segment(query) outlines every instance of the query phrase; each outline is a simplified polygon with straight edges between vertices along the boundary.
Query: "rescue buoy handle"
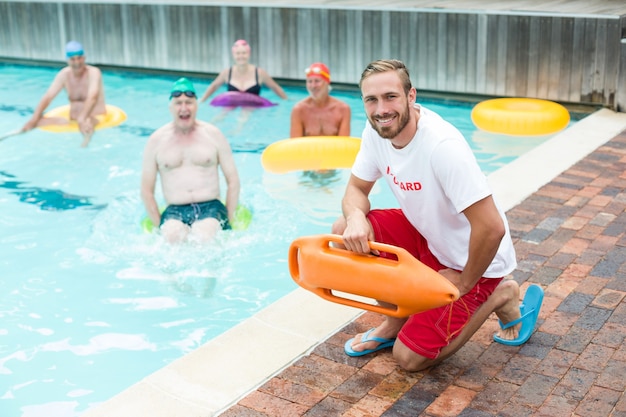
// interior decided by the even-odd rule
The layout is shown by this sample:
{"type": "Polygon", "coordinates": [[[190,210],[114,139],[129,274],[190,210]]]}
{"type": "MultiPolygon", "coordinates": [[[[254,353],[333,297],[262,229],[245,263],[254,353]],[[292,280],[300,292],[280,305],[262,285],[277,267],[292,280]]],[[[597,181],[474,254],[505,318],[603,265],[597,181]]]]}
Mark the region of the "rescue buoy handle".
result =
{"type": "MultiPolygon", "coordinates": [[[[394,305],[384,305],[375,304],[375,300],[371,303],[350,298],[345,297],[339,293],[328,288],[307,288],[319,296],[329,301],[352,307],[364,309],[386,315],[394,316],[398,316],[399,312],[398,306],[394,305]]],[[[349,253],[352,259],[367,258],[378,258],[378,255],[368,254],[357,254],[341,247],[331,246],[331,243],[343,244],[343,240],[340,235],[328,234],[323,235],[319,235],[319,250],[324,251],[328,250],[349,253]]],[[[369,241],[370,250],[375,250],[395,254],[399,260],[386,259],[391,263],[399,263],[408,260],[407,257],[413,258],[408,252],[400,250],[398,247],[373,241],[369,241]]],[[[301,247],[296,244],[292,244],[289,249],[289,268],[291,276],[296,282],[300,282],[300,266],[298,260],[301,247]]]]}
{"type": "MultiPolygon", "coordinates": [[[[371,251],[375,250],[390,253],[395,255],[399,258],[397,262],[402,262],[402,260],[406,258],[407,254],[410,256],[407,252],[395,246],[381,243],[373,241],[369,241],[369,246],[371,251]]],[[[323,247],[332,247],[330,248],[341,249],[334,247],[330,246],[330,243],[335,242],[333,243],[343,244],[343,240],[342,236],[333,234],[326,234],[321,236],[321,238],[326,240],[326,245],[323,245],[323,247]]],[[[363,254],[359,256],[376,256],[374,255],[363,254]]]]}
{"type": "MultiPolygon", "coordinates": [[[[413,257],[405,251],[400,251],[398,247],[373,241],[369,241],[370,250],[375,250],[390,253],[397,256],[398,260],[393,262],[401,262],[404,260],[408,260],[407,257],[413,257]]],[[[288,258],[290,271],[293,278],[295,279],[299,278],[299,272],[298,255],[300,247],[295,244],[290,246],[288,258]]],[[[331,243],[343,244],[343,239],[340,235],[330,234],[319,235],[320,241],[320,249],[330,248],[336,250],[350,252],[347,250],[342,248],[330,246],[331,243]]],[[[354,256],[376,256],[369,254],[360,254],[353,253],[354,256]]]]}

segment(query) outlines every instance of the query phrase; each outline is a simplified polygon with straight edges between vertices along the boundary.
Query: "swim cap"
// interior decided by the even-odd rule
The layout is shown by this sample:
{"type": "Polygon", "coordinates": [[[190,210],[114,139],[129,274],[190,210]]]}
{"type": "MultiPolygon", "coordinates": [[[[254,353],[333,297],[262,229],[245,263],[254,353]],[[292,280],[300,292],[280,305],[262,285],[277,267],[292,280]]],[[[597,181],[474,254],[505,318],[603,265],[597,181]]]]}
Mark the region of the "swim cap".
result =
{"type": "Polygon", "coordinates": [[[170,92],[170,99],[175,96],[179,96],[181,92],[182,93],[189,97],[191,97],[189,94],[193,93],[193,97],[196,97],[196,91],[191,81],[184,77],[179,79],[174,83],[170,92]],[[179,94],[176,95],[176,93],[180,93],[179,94]]]}
{"type": "Polygon", "coordinates": [[[327,66],[322,63],[318,62],[310,65],[305,71],[307,78],[312,77],[318,77],[323,79],[330,83],[330,72],[327,66]]]}
{"type": "Polygon", "coordinates": [[[235,41],[231,49],[234,52],[237,47],[242,46],[248,51],[246,52],[250,52],[250,46],[247,41],[243,39],[238,39],[240,40],[235,41]]]}
{"type": "Polygon", "coordinates": [[[66,56],[68,59],[74,56],[82,56],[84,53],[83,47],[79,42],[75,41],[71,41],[66,44],[65,50],[66,52],[66,56]]]}

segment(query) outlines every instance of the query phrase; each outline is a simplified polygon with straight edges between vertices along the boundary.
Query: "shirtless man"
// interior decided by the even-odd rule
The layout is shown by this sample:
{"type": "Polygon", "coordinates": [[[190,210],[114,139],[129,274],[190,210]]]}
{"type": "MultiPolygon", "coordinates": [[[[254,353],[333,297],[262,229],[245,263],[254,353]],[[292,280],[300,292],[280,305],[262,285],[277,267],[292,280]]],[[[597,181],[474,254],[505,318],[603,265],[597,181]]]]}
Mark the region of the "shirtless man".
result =
{"type": "Polygon", "coordinates": [[[306,76],[306,86],[309,96],[296,104],[292,110],[291,119],[290,137],[317,136],[350,136],[350,128],[351,110],[349,105],[329,95],[330,91],[330,70],[322,63],[315,63],[305,70],[306,76]]]}
{"type": "Polygon", "coordinates": [[[141,189],[141,195],[148,214],[153,223],[160,226],[161,231],[166,240],[171,243],[183,241],[189,236],[200,242],[205,242],[213,238],[219,229],[230,229],[238,203],[240,184],[238,173],[229,143],[218,128],[208,123],[196,120],[198,105],[196,92],[192,83],[184,77],[174,83],[171,91],[169,108],[174,120],[155,131],[148,140],[144,150],[141,189]],[[154,195],[157,173],[160,177],[163,195],[168,206],[161,215],[154,195]],[[218,167],[222,170],[227,184],[226,206],[220,200],[220,192],[218,167]]]}
{"type": "Polygon", "coordinates": [[[86,147],[90,141],[98,121],[95,116],[106,114],[103,81],[101,71],[96,67],[85,64],[85,57],[82,45],[75,41],[69,41],[66,46],[66,56],[68,65],[59,72],[37,106],[31,119],[22,127],[21,131],[26,132],[38,126],[68,124],[67,120],[63,118],[43,117],[44,111],[62,89],[66,90],[70,104],[70,119],[76,121],[83,136],[82,147],[86,147]]]}

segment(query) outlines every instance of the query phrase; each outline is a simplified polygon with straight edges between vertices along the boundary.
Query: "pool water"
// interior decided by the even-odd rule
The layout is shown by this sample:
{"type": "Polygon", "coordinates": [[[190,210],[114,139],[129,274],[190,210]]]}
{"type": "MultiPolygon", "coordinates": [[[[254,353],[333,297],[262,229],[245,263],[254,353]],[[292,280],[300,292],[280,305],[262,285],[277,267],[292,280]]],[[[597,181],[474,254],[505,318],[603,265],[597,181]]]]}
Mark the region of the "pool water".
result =
{"type": "MultiPolygon", "coordinates": [[[[289,244],[298,236],[327,232],[340,211],[340,201],[349,172],[343,169],[324,176],[311,176],[298,172],[281,175],[265,173],[259,159],[266,145],[288,137],[290,108],[307,94],[304,88],[285,87],[289,100],[284,102],[265,88],[262,95],[280,104],[248,113],[201,105],[197,118],[215,123],[229,138],[241,176],[241,203],[251,210],[254,219],[247,230],[220,233],[215,241],[205,245],[185,244],[170,247],[155,234],[143,233],[139,224],[145,213],[139,195],[142,151],[149,134],[169,121],[168,92],[176,77],[104,71],[107,102],[125,110],[129,119],[119,127],[97,131],[87,149],[80,148],[81,136],[73,133],[52,133],[36,130],[0,141],[0,267],[0,416],[77,416],[176,359],[193,350],[295,289],[286,261],[289,244]]],[[[55,68],[0,65],[0,135],[23,126],[56,73],[55,68]]],[[[508,138],[476,131],[470,121],[471,104],[421,102],[459,127],[475,152],[485,173],[490,173],[548,138],[508,138]]],[[[366,121],[357,92],[335,91],[331,94],[348,102],[352,108],[352,136],[359,136],[366,121]]],[[[372,197],[374,206],[393,206],[393,198],[384,185],[376,185],[372,197]]],[[[211,80],[192,78],[200,95],[211,80]]],[[[67,104],[63,92],[48,109],[67,104]]]]}

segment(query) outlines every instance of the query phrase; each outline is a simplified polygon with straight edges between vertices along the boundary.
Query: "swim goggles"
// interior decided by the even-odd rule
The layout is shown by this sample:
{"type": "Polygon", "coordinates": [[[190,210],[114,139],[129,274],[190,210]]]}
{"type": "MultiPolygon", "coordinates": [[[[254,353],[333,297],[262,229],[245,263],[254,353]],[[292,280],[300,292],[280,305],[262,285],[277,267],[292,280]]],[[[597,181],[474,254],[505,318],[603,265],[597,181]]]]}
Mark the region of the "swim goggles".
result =
{"type": "Polygon", "coordinates": [[[330,74],[325,71],[319,67],[315,66],[316,67],[310,67],[305,69],[305,73],[307,76],[311,74],[315,74],[320,75],[328,79],[330,79],[330,74]]]}
{"type": "Polygon", "coordinates": [[[196,94],[195,92],[190,90],[184,91],[177,90],[171,92],[170,99],[179,97],[184,94],[186,97],[193,98],[197,98],[196,94]]]}

